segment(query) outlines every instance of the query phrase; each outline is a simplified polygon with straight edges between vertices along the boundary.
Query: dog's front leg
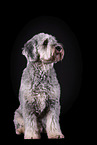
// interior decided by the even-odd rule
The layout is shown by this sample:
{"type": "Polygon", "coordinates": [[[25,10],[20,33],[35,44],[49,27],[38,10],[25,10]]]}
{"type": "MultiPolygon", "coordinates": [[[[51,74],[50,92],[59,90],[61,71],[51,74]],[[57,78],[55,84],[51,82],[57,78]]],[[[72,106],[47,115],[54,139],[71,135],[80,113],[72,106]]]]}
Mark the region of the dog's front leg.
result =
{"type": "Polygon", "coordinates": [[[49,139],[53,138],[57,139],[60,138],[64,138],[64,136],[61,131],[59,123],[59,117],[58,110],[56,110],[53,108],[48,112],[47,117],[46,128],[47,134],[49,139]]]}
{"type": "Polygon", "coordinates": [[[37,119],[35,115],[36,114],[32,114],[31,116],[30,112],[27,111],[29,110],[25,110],[24,113],[23,117],[24,117],[25,133],[24,131],[24,139],[40,139],[39,129],[38,128],[37,123],[37,119]]]}

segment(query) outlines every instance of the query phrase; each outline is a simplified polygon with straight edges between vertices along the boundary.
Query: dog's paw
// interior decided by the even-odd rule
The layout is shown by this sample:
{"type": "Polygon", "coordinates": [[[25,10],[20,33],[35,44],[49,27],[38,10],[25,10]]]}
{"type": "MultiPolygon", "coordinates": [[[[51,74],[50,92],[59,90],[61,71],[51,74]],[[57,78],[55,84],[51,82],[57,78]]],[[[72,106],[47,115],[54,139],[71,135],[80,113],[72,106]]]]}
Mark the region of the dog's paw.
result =
{"type": "Polygon", "coordinates": [[[22,133],[24,133],[24,127],[22,127],[17,129],[16,130],[16,134],[18,135],[22,133]]]}
{"type": "Polygon", "coordinates": [[[24,139],[40,139],[42,137],[40,135],[36,134],[32,135],[30,134],[26,134],[24,137],[24,139]]]}
{"type": "Polygon", "coordinates": [[[51,139],[61,139],[66,137],[62,134],[54,134],[56,133],[48,135],[48,138],[51,139]]]}

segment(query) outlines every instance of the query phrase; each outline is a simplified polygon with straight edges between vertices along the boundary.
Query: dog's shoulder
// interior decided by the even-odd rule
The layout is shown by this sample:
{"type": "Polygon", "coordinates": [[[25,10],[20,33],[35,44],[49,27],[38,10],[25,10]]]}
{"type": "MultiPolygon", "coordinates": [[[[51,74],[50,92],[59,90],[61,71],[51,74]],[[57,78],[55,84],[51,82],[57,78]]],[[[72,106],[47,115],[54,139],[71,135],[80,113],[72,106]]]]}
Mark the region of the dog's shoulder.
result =
{"type": "Polygon", "coordinates": [[[26,68],[23,70],[22,77],[21,78],[22,82],[25,82],[31,80],[31,79],[34,75],[34,69],[33,65],[29,64],[28,64],[26,68]]]}

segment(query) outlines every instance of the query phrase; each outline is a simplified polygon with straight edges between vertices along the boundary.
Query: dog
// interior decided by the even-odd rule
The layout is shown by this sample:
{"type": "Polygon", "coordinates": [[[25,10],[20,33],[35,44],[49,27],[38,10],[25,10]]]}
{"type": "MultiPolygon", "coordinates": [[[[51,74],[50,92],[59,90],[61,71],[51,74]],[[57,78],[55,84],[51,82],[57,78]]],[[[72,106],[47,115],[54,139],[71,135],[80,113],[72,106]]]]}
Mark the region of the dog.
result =
{"type": "Polygon", "coordinates": [[[23,48],[22,49],[22,54],[26,57],[27,61],[27,67],[23,70],[19,92],[19,98],[20,104],[19,108],[15,111],[14,116],[14,122],[15,126],[16,134],[19,134],[24,133],[24,139],[40,139],[41,137],[40,133],[42,132],[46,132],[49,139],[55,139],[64,138],[64,136],[61,131],[59,122],[60,108],[60,86],[58,82],[55,70],[53,66],[55,62],[56,63],[62,60],[64,56],[64,50],[62,44],[58,43],[55,37],[51,35],[43,33],[39,33],[33,37],[28,41],[25,43],[23,48]]]}

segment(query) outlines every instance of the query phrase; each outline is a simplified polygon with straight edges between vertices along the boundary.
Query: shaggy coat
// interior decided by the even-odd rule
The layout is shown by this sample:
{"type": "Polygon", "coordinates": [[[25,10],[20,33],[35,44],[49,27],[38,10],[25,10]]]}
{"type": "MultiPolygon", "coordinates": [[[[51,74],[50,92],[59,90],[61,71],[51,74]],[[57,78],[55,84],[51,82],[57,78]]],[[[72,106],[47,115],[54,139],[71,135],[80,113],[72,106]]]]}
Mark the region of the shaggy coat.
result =
{"type": "Polygon", "coordinates": [[[25,44],[22,53],[27,59],[27,66],[24,70],[22,74],[20,87],[19,92],[19,98],[20,104],[19,108],[15,111],[14,120],[15,127],[16,131],[16,134],[19,134],[24,133],[24,138],[27,139],[40,139],[40,133],[44,130],[47,134],[48,138],[64,138],[64,136],[61,131],[59,123],[60,107],[60,86],[57,79],[55,69],[54,71],[53,64],[63,59],[64,53],[64,51],[62,45],[58,43],[56,39],[51,35],[41,33],[37,35],[36,35],[25,44]]]}

